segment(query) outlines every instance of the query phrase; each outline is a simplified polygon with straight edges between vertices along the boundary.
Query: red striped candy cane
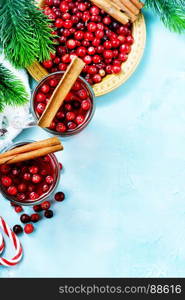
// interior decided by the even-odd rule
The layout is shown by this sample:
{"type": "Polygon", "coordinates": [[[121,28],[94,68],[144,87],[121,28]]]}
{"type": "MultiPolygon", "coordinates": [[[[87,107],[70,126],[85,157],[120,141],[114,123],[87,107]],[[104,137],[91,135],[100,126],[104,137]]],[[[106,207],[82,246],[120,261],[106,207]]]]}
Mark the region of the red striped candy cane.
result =
{"type": "MultiPolygon", "coordinates": [[[[6,223],[2,217],[0,217],[0,226],[5,234],[9,237],[12,243],[15,250],[15,256],[11,259],[8,260],[2,257],[0,257],[0,265],[7,266],[13,266],[15,265],[21,260],[23,252],[22,247],[19,240],[16,235],[10,228],[7,223],[6,223]]],[[[2,244],[3,246],[2,251],[4,247],[4,241],[2,238],[2,244]]]]}
{"type": "Polygon", "coordinates": [[[0,234],[0,255],[2,253],[5,247],[5,245],[3,237],[1,233],[0,234]]]}

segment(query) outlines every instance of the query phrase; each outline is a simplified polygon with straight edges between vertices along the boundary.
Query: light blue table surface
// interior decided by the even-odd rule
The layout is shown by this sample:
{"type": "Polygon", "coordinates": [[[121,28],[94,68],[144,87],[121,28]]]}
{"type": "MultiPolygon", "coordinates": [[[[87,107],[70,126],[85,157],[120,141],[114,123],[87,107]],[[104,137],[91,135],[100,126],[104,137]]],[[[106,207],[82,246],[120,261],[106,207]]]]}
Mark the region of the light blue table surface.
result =
{"type": "MultiPolygon", "coordinates": [[[[0,277],[142,277],[170,276],[174,277],[185,276],[185,40],[184,35],[177,35],[168,31],[157,18],[147,12],[145,14],[147,26],[147,43],[143,59],[134,75],[122,86],[109,94],[96,99],[97,107],[94,118],[89,126],[82,132],[76,136],[63,140],[65,150],[58,156],[64,167],[59,189],[65,192],[66,200],[62,203],[56,203],[53,207],[55,217],[49,220],[44,219],[35,225],[36,231],[31,235],[22,235],[21,240],[24,250],[24,258],[20,264],[12,268],[0,268],[0,277]]],[[[11,226],[19,222],[19,216],[11,208],[6,200],[1,200],[0,205],[1,215],[8,221],[11,226]]],[[[16,140],[48,138],[49,134],[38,128],[32,128],[24,131],[16,140]]]]}

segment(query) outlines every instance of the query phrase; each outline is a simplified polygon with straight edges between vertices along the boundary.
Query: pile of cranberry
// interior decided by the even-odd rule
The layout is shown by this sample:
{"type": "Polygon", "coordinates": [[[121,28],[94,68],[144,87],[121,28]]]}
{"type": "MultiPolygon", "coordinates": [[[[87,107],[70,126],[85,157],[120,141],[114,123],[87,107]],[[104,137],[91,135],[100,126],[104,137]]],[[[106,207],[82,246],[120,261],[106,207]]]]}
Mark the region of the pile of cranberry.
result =
{"type": "MultiPolygon", "coordinates": [[[[92,100],[89,92],[82,80],[78,79],[73,86],[71,90],[66,97],[63,104],[59,109],[49,128],[51,130],[60,133],[58,134],[63,134],[67,132],[71,134],[73,131],[73,133],[80,128],[86,124],[90,116],[93,108],[92,100]]],[[[34,110],[36,114],[38,119],[42,115],[51,96],[54,90],[62,76],[62,74],[57,74],[55,75],[51,75],[50,74],[51,78],[45,79],[38,89],[34,97],[34,110]]]]}
{"type": "Polygon", "coordinates": [[[126,61],[131,50],[131,46],[134,41],[131,30],[132,28],[130,23],[123,25],[115,20],[103,11],[89,1],[77,0],[45,0],[44,12],[49,18],[53,20],[53,33],[55,36],[56,50],[55,54],[51,54],[51,59],[43,62],[43,66],[50,72],[65,71],[73,56],[76,55],[84,60],[86,64],[82,74],[89,83],[92,84],[101,82],[103,77],[109,74],[113,73],[117,74],[121,72],[121,64],[126,61]]]}
{"type": "MultiPolygon", "coordinates": [[[[32,215],[25,214],[25,213],[20,216],[20,221],[24,224],[25,224],[24,228],[24,232],[27,234],[31,234],[34,230],[34,225],[31,223],[35,223],[42,219],[40,212],[44,211],[44,216],[47,218],[52,218],[53,216],[53,212],[50,208],[51,206],[51,202],[49,201],[44,201],[44,202],[38,205],[34,205],[33,208],[34,213],[30,214],[32,215]]],[[[58,202],[62,202],[65,198],[65,194],[62,192],[57,192],[55,195],[54,199],[58,202]]],[[[23,232],[23,229],[21,225],[18,224],[13,227],[13,231],[17,234],[19,234],[23,232]]],[[[14,208],[15,210],[15,212],[19,213],[23,211],[23,210],[22,206],[14,204],[12,201],[11,204],[14,208]]]]}

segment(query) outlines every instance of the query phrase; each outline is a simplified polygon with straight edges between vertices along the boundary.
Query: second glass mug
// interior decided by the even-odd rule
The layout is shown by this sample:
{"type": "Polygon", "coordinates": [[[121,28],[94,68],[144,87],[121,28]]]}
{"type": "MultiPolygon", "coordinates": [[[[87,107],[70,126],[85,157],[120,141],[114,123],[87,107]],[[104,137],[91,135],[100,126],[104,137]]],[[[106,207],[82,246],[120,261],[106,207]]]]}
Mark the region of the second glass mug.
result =
{"type": "MultiPolygon", "coordinates": [[[[39,157],[32,160],[24,161],[20,163],[5,165],[0,165],[0,175],[1,177],[0,190],[3,196],[14,204],[24,206],[32,206],[40,203],[52,197],[59,183],[60,179],[60,166],[57,157],[52,153],[43,157],[39,157]],[[9,191],[7,185],[3,185],[3,178],[11,180],[11,186],[12,190],[9,191]],[[35,172],[40,180],[37,184],[33,184],[31,176],[34,176],[35,172]]],[[[8,147],[3,150],[7,151],[17,147],[33,142],[34,141],[25,141],[23,142],[12,143],[8,147]]]]}
{"type": "MultiPolygon", "coordinates": [[[[84,118],[83,122],[80,124],[75,124],[75,128],[69,129],[63,132],[60,132],[55,129],[49,128],[42,128],[52,134],[57,135],[64,137],[74,135],[78,133],[84,129],[88,125],[92,118],[94,114],[95,110],[95,97],[93,89],[90,85],[83,77],[79,76],[77,80],[81,84],[81,88],[86,90],[88,96],[87,100],[90,104],[89,109],[85,111],[81,108],[81,103],[83,100],[80,102],[79,98],[75,98],[76,96],[74,95],[71,101],[69,99],[66,103],[65,107],[69,108],[68,104],[72,103],[72,111],[76,114],[83,114],[84,118]],[[73,103],[75,105],[80,107],[73,107],[73,103]]],[[[22,128],[26,128],[36,126],[39,119],[39,116],[36,110],[36,103],[39,104],[42,109],[47,103],[47,93],[43,96],[46,96],[46,98],[43,102],[42,100],[37,102],[37,96],[43,85],[48,86],[51,81],[57,80],[57,84],[65,72],[60,71],[60,72],[51,73],[42,79],[36,86],[33,90],[30,103],[31,114],[29,116],[28,120],[26,120],[26,124],[23,124],[22,128]]],[[[50,87],[49,96],[50,96],[54,89],[54,87],[50,87]]],[[[75,121],[69,119],[69,123],[74,126],[75,121]]],[[[64,122],[62,118],[58,120],[60,124],[64,122]]],[[[78,94],[79,89],[73,92],[78,94]]],[[[71,106],[68,111],[71,112],[71,106]]],[[[67,109],[65,112],[67,116],[67,109]]],[[[66,126],[67,128],[67,123],[66,126]]]]}

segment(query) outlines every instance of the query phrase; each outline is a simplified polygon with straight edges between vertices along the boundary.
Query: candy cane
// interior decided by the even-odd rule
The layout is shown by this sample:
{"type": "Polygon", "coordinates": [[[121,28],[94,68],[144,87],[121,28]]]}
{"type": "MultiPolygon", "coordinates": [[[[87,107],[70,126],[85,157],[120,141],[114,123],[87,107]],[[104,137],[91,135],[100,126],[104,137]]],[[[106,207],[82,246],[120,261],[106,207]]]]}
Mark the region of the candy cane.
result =
{"type": "MultiPolygon", "coordinates": [[[[6,222],[4,221],[2,217],[0,217],[0,226],[4,232],[10,239],[14,247],[15,251],[15,255],[12,259],[8,260],[4,258],[0,257],[0,265],[7,266],[13,266],[15,265],[21,260],[23,252],[22,247],[19,240],[16,235],[10,228],[6,222]]],[[[1,253],[2,252],[4,248],[4,242],[3,238],[1,238],[0,243],[0,249],[2,249],[1,253]]]]}
{"type": "Polygon", "coordinates": [[[5,247],[4,239],[3,238],[2,234],[0,234],[0,255],[2,253],[5,247]]]}

